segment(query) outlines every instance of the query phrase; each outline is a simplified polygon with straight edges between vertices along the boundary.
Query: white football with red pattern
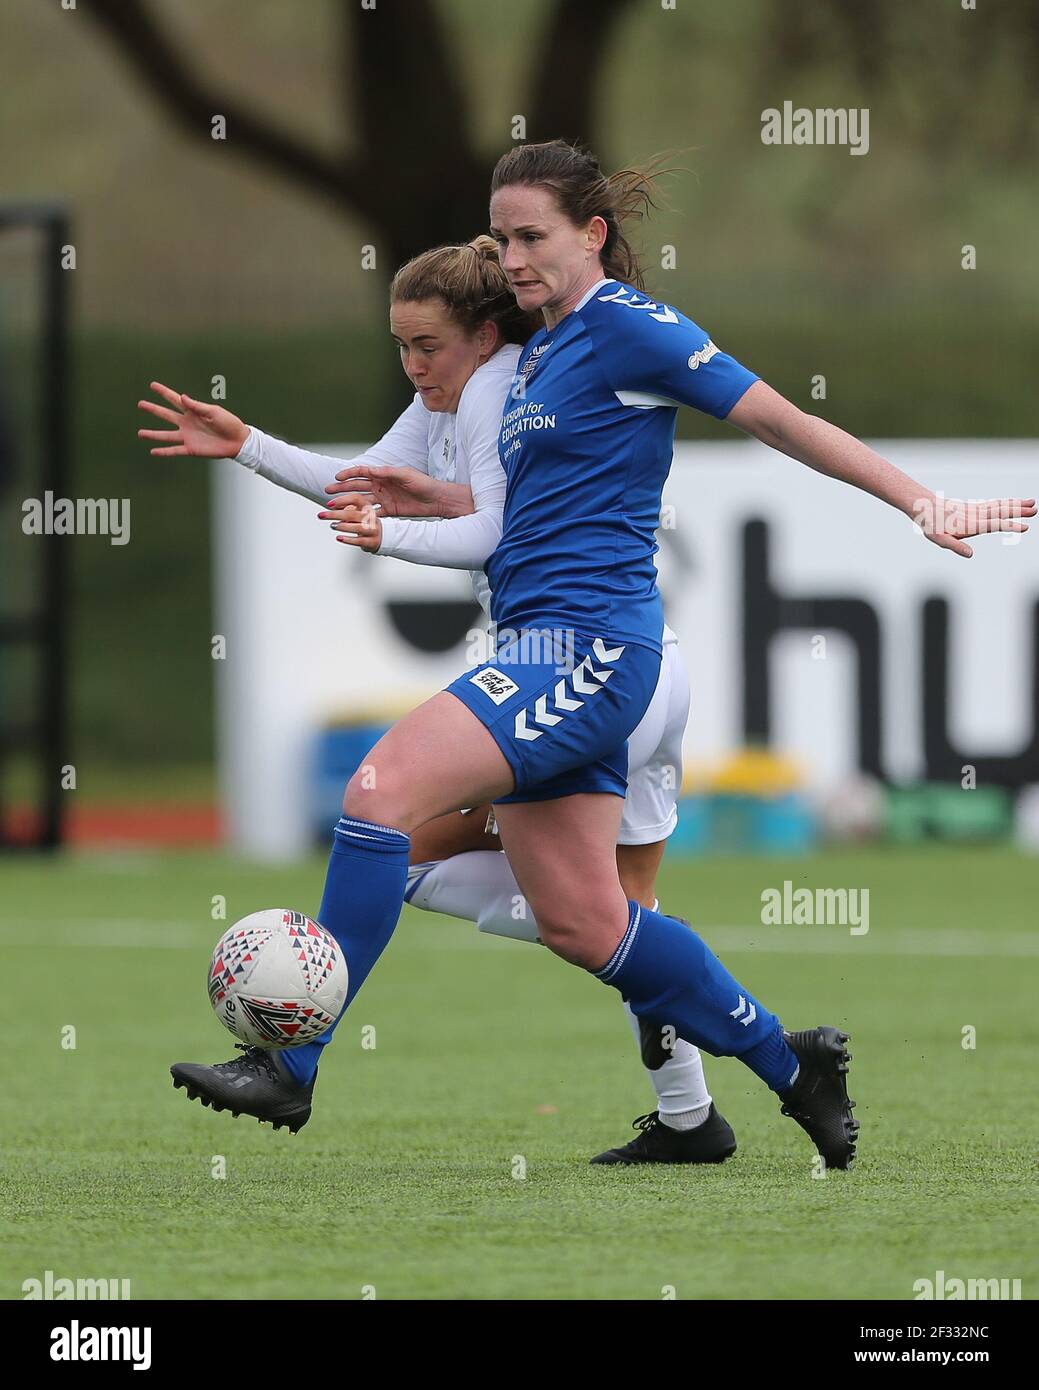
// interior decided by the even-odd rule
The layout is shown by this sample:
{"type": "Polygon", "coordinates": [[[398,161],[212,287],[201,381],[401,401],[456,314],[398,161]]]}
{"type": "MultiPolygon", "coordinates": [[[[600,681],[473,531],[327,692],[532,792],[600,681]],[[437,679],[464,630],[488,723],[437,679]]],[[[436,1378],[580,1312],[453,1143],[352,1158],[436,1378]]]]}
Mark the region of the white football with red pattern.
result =
{"type": "Polygon", "coordinates": [[[343,954],[333,937],[319,924],[298,911],[268,908],[241,919],[224,933],[213,952],[208,979],[208,995],[219,1020],[244,1043],[269,1048],[292,1048],[313,1041],[335,1023],[347,997],[348,971],[343,954]]]}

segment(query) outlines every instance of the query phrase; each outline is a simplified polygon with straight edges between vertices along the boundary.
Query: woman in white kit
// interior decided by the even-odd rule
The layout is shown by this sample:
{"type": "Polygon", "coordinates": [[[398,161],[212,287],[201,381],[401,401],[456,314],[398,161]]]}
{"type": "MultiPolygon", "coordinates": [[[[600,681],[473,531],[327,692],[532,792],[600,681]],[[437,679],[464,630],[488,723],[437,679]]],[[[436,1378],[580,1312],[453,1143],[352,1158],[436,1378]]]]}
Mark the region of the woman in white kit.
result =
{"type": "MultiPolygon", "coordinates": [[[[490,237],[482,236],[466,245],[436,248],[415,258],[397,272],[390,289],[390,326],[416,397],[384,436],[349,465],[287,444],[248,426],[228,411],[151,383],[167,406],[141,400],[141,408],[176,427],[172,430],[139,430],[140,437],[162,443],[152,454],[230,457],[278,485],[331,507],[319,516],[333,525],[339,542],[417,563],[470,570],[475,596],[487,612],[490,591],[483,567],[500,540],[506,480],[497,449],[503,411],[523,345],[540,322],[517,307],[490,237]]],[[[651,908],[656,905],[655,880],[666,842],[677,824],[676,792],[681,782],[682,739],[689,708],[689,682],[674,633],[666,626],[659,682],[645,715],[629,740],[629,782],[617,850],[618,871],[627,896],[651,908]]],[[[499,844],[486,806],[434,820],[413,834],[406,900],[417,907],[475,921],[482,931],[536,942],[537,928],[499,844]]],[[[657,1097],[657,1110],[634,1121],[640,1132],[632,1142],[594,1157],[599,1163],[720,1162],[736,1150],[735,1135],[710,1100],[697,1047],[640,1023],[624,1004],[657,1097]]]]}

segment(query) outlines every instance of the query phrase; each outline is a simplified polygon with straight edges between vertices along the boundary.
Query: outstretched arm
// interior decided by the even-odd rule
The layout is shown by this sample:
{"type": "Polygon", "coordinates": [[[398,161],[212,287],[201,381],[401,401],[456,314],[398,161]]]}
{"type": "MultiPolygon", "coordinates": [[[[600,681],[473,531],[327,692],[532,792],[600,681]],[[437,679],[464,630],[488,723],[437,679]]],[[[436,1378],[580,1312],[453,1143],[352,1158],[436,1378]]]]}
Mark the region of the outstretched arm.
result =
{"type": "Polygon", "coordinates": [[[623,287],[599,298],[587,323],[605,376],[622,401],[629,393],[637,398],[631,403],[645,405],[645,398],[683,403],[730,422],[770,446],[827,475],[863,489],[909,515],[932,542],[968,559],[973,553],[965,538],[991,531],[1027,531],[1023,518],[1036,515],[1035,499],[998,499],[972,504],[936,496],[851,435],[820,418],[807,415],[716,346],[703,329],[669,306],[657,304],[623,287]]]}
{"type": "MultiPolygon", "coordinates": [[[[231,412],[212,403],[197,401],[156,381],[150,387],[166,404],[140,400],[139,407],[174,428],[170,429],[140,429],[137,435],[158,445],[150,450],[154,456],[186,456],[233,459],[279,486],[321,503],[327,501],[326,489],[347,461],[299,448],[251,427],[231,412]]],[[[367,462],[380,465],[404,465],[415,471],[428,468],[428,414],[417,397],[378,442],[351,463],[367,462]]]]}
{"type": "Polygon", "coordinates": [[[1036,499],[998,499],[969,505],[939,498],[850,434],[818,417],[807,414],[760,380],[750,386],[728,414],[727,419],[743,431],[821,473],[860,488],[910,516],[933,542],[968,559],[974,553],[964,538],[992,531],[1024,532],[1029,529],[1022,518],[1036,515],[1036,499]]]}

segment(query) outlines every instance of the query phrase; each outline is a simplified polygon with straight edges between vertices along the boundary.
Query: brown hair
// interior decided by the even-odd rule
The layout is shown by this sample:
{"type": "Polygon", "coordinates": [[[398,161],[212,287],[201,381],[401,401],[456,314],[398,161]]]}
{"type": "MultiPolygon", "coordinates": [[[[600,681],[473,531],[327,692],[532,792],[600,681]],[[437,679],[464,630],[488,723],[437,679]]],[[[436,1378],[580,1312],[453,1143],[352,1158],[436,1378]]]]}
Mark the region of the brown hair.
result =
{"type": "Polygon", "coordinates": [[[470,334],[488,320],[496,324],[504,342],[523,345],[542,324],[541,315],[524,312],[517,304],[499,260],[497,245],[490,236],[483,233],[464,245],[446,245],[423,252],[397,270],[390,287],[390,302],[410,302],[438,299],[444,302],[453,320],[470,334]]]}
{"type": "Polygon", "coordinates": [[[609,176],[604,175],[595,156],[579,147],[558,139],[548,142],[516,146],[499,159],[492,176],[491,194],[504,186],[525,185],[546,187],[553,193],[560,209],[575,226],[583,226],[595,215],[606,221],[607,234],[600,256],[606,275],[644,290],[645,286],[640,261],[621,228],[629,219],[641,220],[657,204],[655,176],[667,171],[662,167],[665,156],[655,156],[644,169],[623,169],[609,176]]]}

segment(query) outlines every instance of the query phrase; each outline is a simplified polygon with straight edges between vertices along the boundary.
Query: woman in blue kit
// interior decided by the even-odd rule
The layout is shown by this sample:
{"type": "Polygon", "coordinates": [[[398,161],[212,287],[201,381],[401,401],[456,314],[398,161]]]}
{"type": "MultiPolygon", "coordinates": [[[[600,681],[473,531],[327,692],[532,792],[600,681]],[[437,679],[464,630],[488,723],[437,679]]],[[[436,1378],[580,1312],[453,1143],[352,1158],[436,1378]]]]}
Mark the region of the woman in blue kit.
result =
{"type": "MultiPolygon", "coordinates": [[[[492,178],[491,230],[520,308],[541,311],[545,325],[524,347],[503,416],[499,447],[507,481],[502,540],[486,565],[499,641],[494,659],[466,673],[387,732],[346,790],[318,918],[340,943],[350,969],[349,1005],[393,933],[405,895],[411,832],[446,812],[492,800],[507,857],[549,949],[618,989],[636,1014],[718,1056],[737,1056],[778,1095],[830,1166],[851,1166],[857,1130],[845,1084],[847,1035],[830,1026],[790,1034],[686,925],[626,899],[617,875],[616,846],[626,782],[626,741],[647,708],[659,675],[663,621],[653,559],[663,483],[670,467],[678,402],[730,422],[821,472],[854,484],[912,516],[932,494],[858,441],[818,418],[805,415],[724,353],[689,318],[642,293],[638,265],[620,229],[623,215],[637,208],[644,186],[637,174],[605,179],[594,157],[556,141],[514,148],[499,161],[492,178]]],[[[318,1059],[331,1033],[316,1044],[209,1068],[192,1066],[192,1083],[211,1098],[295,1129],[308,1118],[318,1059]]],[[[978,530],[1027,529],[1016,517],[1035,514],[1034,504],[1004,500],[973,511],[978,530]]],[[[929,533],[934,543],[969,557],[962,528],[929,533]]]]}

